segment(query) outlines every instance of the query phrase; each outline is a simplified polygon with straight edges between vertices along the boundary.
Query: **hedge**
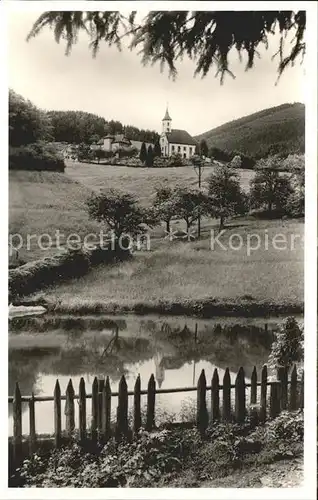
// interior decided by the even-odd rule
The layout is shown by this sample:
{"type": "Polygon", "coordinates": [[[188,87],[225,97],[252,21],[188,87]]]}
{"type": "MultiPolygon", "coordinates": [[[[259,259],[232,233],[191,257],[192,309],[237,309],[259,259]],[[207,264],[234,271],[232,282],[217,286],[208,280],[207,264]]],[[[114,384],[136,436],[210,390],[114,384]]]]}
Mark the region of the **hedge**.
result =
{"type": "Polygon", "coordinates": [[[17,147],[9,147],[9,169],[14,170],[53,171],[60,172],[64,172],[65,168],[64,160],[58,155],[53,146],[41,142],[17,147]]]}
{"type": "Polygon", "coordinates": [[[108,263],[116,259],[124,258],[130,255],[129,251],[120,250],[115,251],[110,248],[102,248],[98,247],[92,250],[89,250],[81,248],[76,250],[66,250],[52,257],[45,257],[44,259],[30,262],[14,269],[9,270],[9,302],[61,281],[82,276],[88,272],[91,267],[103,263],[108,263]]]}

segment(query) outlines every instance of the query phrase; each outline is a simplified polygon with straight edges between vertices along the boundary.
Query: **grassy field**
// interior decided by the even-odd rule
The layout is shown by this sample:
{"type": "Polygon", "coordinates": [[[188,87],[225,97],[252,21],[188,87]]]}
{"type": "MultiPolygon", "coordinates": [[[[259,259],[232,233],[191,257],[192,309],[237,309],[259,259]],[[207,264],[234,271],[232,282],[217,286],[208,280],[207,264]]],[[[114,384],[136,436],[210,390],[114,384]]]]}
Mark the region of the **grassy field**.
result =
{"type": "MultiPolygon", "coordinates": [[[[84,205],[86,200],[90,193],[89,189],[81,184],[74,181],[65,174],[46,172],[9,171],[9,231],[11,235],[18,233],[23,237],[24,246],[19,252],[19,257],[25,261],[29,261],[53,254],[57,251],[54,246],[47,250],[43,250],[38,246],[36,238],[30,239],[30,245],[28,250],[26,243],[28,235],[37,235],[48,234],[53,238],[56,230],[67,235],[75,232],[84,235],[96,229],[98,225],[89,220],[84,205]]],[[[47,244],[48,239],[43,236],[43,246],[47,244]]],[[[13,242],[18,242],[17,238],[13,238],[13,242]]]]}
{"type": "MultiPolygon", "coordinates": [[[[82,163],[69,163],[66,169],[66,174],[74,180],[78,181],[94,191],[111,187],[132,193],[139,199],[142,204],[147,205],[151,204],[152,198],[155,192],[156,186],[167,183],[171,186],[179,185],[192,186],[194,187],[198,185],[198,178],[196,173],[192,167],[188,166],[173,168],[139,168],[120,166],[95,165],[82,163]]],[[[254,172],[250,170],[238,170],[242,186],[246,191],[249,187],[249,181],[254,177],[254,172]]],[[[203,170],[202,178],[204,187],[207,178],[213,173],[214,167],[206,166],[203,170]]]]}
{"type": "MultiPolygon", "coordinates": [[[[133,259],[120,264],[98,267],[82,278],[54,286],[44,292],[45,298],[53,302],[60,301],[64,309],[79,311],[84,308],[95,310],[96,304],[103,310],[113,306],[118,309],[134,309],[147,304],[152,312],[167,302],[184,305],[214,300],[236,302],[247,300],[254,303],[268,302],[284,305],[286,309],[293,304],[303,304],[303,251],[300,239],[303,233],[303,221],[261,220],[251,216],[232,220],[220,240],[225,245],[226,251],[217,244],[211,249],[211,230],[216,231],[217,221],[208,219],[202,221],[202,240],[191,242],[166,240],[162,226],[155,228],[150,234],[150,250],[135,251],[133,259]],[[247,253],[247,236],[256,233],[260,239],[260,249],[247,253]],[[287,243],[285,251],[272,248],[272,239],[277,233],[285,236],[287,243]],[[242,242],[240,250],[229,247],[229,237],[235,234],[233,248],[242,242]],[[296,234],[300,236],[292,249],[291,237],[296,234]],[[270,247],[265,248],[266,237],[270,247]]],[[[143,204],[149,204],[156,185],[161,183],[195,185],[197,181],[196,173],[190,167],[159,169],[144,169],[77,164],[67,166],[65,174],[42,172],[10,172],[10,233],[20,233],[25,239],[27,234],[53,234],[57,229],[67,235],[76,232],[82,236],[90,232],[98,232],[98,225],[88,219],[85,209],[85,202],[91,191],[104,187],[113,187],[134,193],[143,204]]],[[[33,239],[30,250],[24,248],[20,253],[21,258],[30,261],[56,252],[56,248],[41,250],[33,239]]],[[[242,184],[246,190],[253,172],[241,171],[242,184]]],[[[204,169],[204,180],[211,173],[211,166],[204,169]]],[[[176,222],[175,228],[182,229],[182,222],[176,222]]]]}
{"type": "Polygon", "coordinates": [[[245,242],[240,251],[228,248],[225,252],[218,245],[211,251],[207,225],[205,229],[206,237],[200,241],[190,242],[171,242],[161,239],[156,235],[149,251],[136,251],[133,259],[120,264],[98,267],[82,278],[53,287],[43,295],[51,302],[62,301],[62,311],[79,311],[84,308],[93,310],[98,303],[100,310],[109,311],[112,305],[118,310],[127,308],[135,311],[142,305],[148,305],[155,312],[162,303],[169,302],[186,305],[195,302],[217,300],[233,302],[243,301],[261,303],[268,301],[273,304],[281,304],[287,308],[292,304],[301,304],[303,300],[303,255],[300,242],[295,245],[295,249],[277,250],[270,246],[267,251],[264,246],[265,234],[270,242],[276,233],[284,234],[288,242],[293,234],[302,234],[303,226],[301,222],[274,222],[250,220],[245,219],[245,225],[229,228],[220,239],[225,247],[231,234],[239,234],[245,242]],[[260,235],[263,247],[247,256],[246,238],[249,232],[260,235]]]}

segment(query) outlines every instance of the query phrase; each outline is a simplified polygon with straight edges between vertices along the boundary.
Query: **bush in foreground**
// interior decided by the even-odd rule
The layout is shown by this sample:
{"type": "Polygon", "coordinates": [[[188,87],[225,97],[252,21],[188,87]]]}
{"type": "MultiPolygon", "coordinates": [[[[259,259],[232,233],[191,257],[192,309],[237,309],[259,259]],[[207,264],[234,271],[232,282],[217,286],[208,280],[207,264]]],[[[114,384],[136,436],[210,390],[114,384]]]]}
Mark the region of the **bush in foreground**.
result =
{"type": "Polygon", "coordinates": [[[216,424],[208,430],[207,437],[203,442],[196,428],[159,429],[153,432],[140,431],[138,438],[128,442],[117,443],[113,440],[109,441],[106,446],[99,451],[92,453],[75,444],[60,450],[55,450],[46,456],[35,455],[24,461],[22,467],[11,476],[11,481],[26,487],[143,487],[166,486],[175,479],[183,477],[183,481],[191,474],[197,482],[207,478],[211,479],[226,476],[239,468],[243,469],[256,463],[260,466],[279,460],[301,455],[303,443],[303,412],[283,412],[279,417],[263,426],[253,427],[248,420],[243,424],[216,424]]]}

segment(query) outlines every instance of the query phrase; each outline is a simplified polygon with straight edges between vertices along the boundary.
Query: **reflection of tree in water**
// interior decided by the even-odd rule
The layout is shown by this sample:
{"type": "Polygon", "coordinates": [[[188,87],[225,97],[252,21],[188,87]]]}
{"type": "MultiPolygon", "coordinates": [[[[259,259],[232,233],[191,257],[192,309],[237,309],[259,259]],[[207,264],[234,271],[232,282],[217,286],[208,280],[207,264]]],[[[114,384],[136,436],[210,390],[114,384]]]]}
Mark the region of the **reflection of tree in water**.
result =
{"type": "Polygon", "coordinates": [[[119,380],[122,374],[128,373],[124,365],[133,363],[151,358],[153,354],[149,340],[141,338],[121,338],[120,335],[111,343],[111,348],[107,349],[111,340],[109,336],[95,337],[91,339],[86,339],[77,345],[73,344],[71,348],[67,349],[61,349],[59,356],[46,365],[43,372],[57,375],[67,375],[72,376],[86,374],[92,375],[103,374],[108,375],[114,380],[119,380]]]}
{"type": "Polygon", "coordinates": [[[15,317],[10,319],[9,326],[10,331],[17,333],[22,331],[39,332],[52,332],[55,330],[60,330],[66,332],[71,332],[75,336],[80,336],[85,331],[93,330],[97,331],[101,331],[105,329],[112,330],[117,327],[120,331],[127,329],[127,324],[125,319],[117,318],[115,319],[102,316],[93,317],[66,316],[45,314],[44,316],[15,317]]]}
{"type": "MultiPolygon", "coordinates": [[[[9,395],[13,396],[16,382],[19,383],[20,390],[22,395],[30,395],[33,391],[36,395],[36,387],[38,375],[42,370],[42,366],[53,357],[57,355],[59,350],[54,348],[46,349],[35,348],[25,350],[15,349],[13,350],[9,349],[9,357],[8,377],[9,389],[8,391],[9,395]]],[[[12,404],[9,404],[9,414],[12,415],[12,404]]],[[[23,411],[25,410],[27,405],[23,404],[23,411]]]]}
{"type": "Polygon", "coordinates": [[[206,325],[198,331],[197,341],[195,338],[195,329],[191,330],[186,324],[183,326],[173,326],[167,322],[157,326],[157,331],[152,330],[158,338],[163,338],[173,345],[175,354],[163,357],[162,362],[165,369],[180,369],[185,363],[196,362],[203,360],[208,361],[217,366],[224,369],[228,366],[231,371],[236,372],[243,366],[247,377],[251,377],[252,369],[255,364],[258,371],[267,359],[273,337],[272,333],[264,328],[252,325],[242,325],[236,324],[223,326],[219,324],[211,325],[206,325]]]}

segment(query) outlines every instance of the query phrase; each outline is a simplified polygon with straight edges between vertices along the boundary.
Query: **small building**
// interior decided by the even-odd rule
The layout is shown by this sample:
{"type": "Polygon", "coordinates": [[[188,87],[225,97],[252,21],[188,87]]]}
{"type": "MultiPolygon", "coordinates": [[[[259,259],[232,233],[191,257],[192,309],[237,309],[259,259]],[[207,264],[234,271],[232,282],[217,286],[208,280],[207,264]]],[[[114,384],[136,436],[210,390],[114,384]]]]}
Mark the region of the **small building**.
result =
{"type": "Polygon", "coordinates": [[[196,140],[186,131],[181,129],[172,129],[171,125],[172,121],[167,107],[165,115],[162,121],[162,131],[160,139],[160,144],[161,148],[162,156],[166,157],[170,157],[175,154],[180,154],[183,158],[187,159],[192,157],[195,153],[195,148],[197,144],[196,140]]]}
{"type": "Polygon", "coordinates": [[[114,152],[119,150],[120,149],[130,148],[131,146],[131,141],[127,138],[126,138],[124,134],[120,134],[110,135],[110,134],[103,138],[103,145],[102,149],[106,151],[112,151],[114,152]]]}

